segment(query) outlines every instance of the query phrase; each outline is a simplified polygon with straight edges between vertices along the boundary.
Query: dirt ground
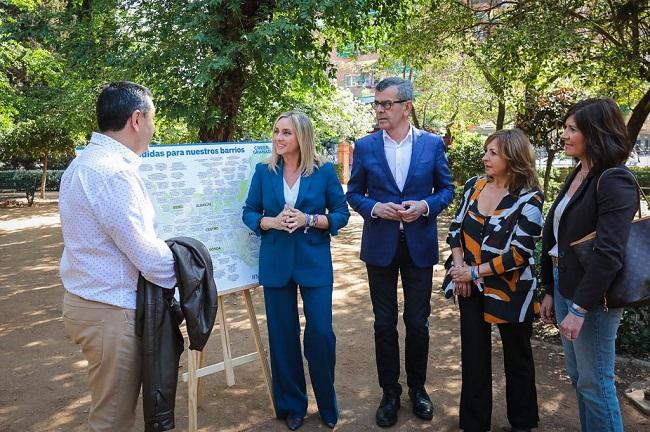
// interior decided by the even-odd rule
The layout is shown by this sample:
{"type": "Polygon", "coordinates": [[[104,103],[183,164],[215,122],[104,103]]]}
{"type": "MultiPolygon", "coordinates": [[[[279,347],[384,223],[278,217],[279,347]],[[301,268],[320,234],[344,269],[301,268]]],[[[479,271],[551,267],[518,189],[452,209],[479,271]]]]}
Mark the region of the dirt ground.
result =
{"type": "MultiPolygon", "coordinates": [[[[4,390],[0,393],[0,431],[83,431],[89,407],[89,398],[85,385],[85,363],[79,350],[65,335],[60,315],[63,289],[57,272],[62,245],[56,202],[43,202],[33,208],[0,208],[0,381],[4,390]]],[[[334,323],[337,340],[337,358],[336,381],[341,415],[337,431],[379,431],[374,422],[374,413],[381,394],[376,378],[372,327],[373,319],[364,265],[358,259],[362,220],[355,214],[349,224],[332,243],[335,270],[334,323]]],[[[411,413],[407,396],[403,394],[398,424],[392,430],[417,430],[450,431],[457,430],[460,379],[458,307],[444,299],[437,289],[442,275],[442,271],[436,271],[430,328],[431,341],[427,387],[436,408],[433,422],[422,422],[411,413]]],[[[285,431],[284,424],[273,418],[266,395],[260,365],[256,362],[235,368],[236,384],[228,388],[223,372],[203,378],[203,402],[199,412],[199,426],[201,431],[285,431]]],[[[561,350],[557,346],[535,342],[538,393],[541,419],[539,431],[579,431],[575,397],[571,386],[563,371],[561,350]]],[[[238,356],[255,351],[243,298],[237,294],[227,296],[225,309],[230,325],[233,355],[238,356]]],[[[629,404],[622,392],[630,383],[650,375],[650,368],[627,363],[617,367],[617,378],[626,431],[650,431],[650,421],[629,404]]],[[[494,371],[494,388],[493,431],[504,431],[507,425],[501,349],[495,336],[493,361],[494,371]]],[[[187,430],[187,386],[179,382],[176,415],[177,430],[187,430]]],[[[326,430],[317,415],[314,397],[310,395],[309,411],[302,430],[326,430]]],[[[215,363],[221,360],[219,329],[216,328],[206,350],[207,363],[215,363]]],[[[257,314],[265,341],[266,337],[262,290],[257,290],[253,295],[257,314]]],[[[141,410],[139,410],[136,431],[143,431],[141,410]]],[[[183,355],[181,372],[186,370],[186,359],[183,355]]],[[[403,339],[404,327],[400,321],[400,334],[403,339]]]]}

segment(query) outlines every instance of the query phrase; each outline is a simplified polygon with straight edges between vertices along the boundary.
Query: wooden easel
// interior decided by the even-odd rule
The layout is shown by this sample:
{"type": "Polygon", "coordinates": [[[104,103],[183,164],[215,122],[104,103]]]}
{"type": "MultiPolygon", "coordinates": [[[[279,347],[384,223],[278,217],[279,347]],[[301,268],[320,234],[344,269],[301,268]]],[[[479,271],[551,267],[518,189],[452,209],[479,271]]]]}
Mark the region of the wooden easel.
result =
{"type": "Polygon", "coordinates": [[[189,422],[188,426],[189,432],[196,432],[198,427],[198,418],[197,411],[201,401],[201,377],[222,371],[226,371],[226,381],[228,386],[235,385],[234,367],[254,361],[259,357],[263,373],[272,412],[275,416],[272,392],[271,374],[265,350],[262,341],[250,291],[260,285],[254,284],[219,293],[217,318],[219,325],[224,361],[204,367],[203,352],[191,350],[188,351],[188,372],[182,375],[183,381],[188,382],[188,410],[189,422]],[[229,335],[223,300],[224,296],[237,293],[241,292],[244,299],[257,351],[240,357],[232,358],[229,335]]]}

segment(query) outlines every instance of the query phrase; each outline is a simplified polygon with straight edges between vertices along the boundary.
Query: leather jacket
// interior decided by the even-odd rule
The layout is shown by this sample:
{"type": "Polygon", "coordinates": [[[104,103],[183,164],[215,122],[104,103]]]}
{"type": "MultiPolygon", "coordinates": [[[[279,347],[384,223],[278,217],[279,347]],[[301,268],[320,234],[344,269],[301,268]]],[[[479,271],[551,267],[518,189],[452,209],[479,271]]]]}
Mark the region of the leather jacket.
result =
{"type": "Polygon", "coordinates": [[[140,275],[137,288],[136,335],[142,337],[142,385],[145,432],[156,432],[174,429],[174,412],[180,355],[184,348],[184,341],[179,326],[185,319],[191,350],[203,350],[211,332],[216,318],[218,302],[216,286],[213,277],[212,261],[207,249],[200,241],[186,237],[176,237],[166,241],[174,255],[177,284],[180,295],[180,304],[174,297],[174,290],[160,287],[146,280],[140,275]]]}

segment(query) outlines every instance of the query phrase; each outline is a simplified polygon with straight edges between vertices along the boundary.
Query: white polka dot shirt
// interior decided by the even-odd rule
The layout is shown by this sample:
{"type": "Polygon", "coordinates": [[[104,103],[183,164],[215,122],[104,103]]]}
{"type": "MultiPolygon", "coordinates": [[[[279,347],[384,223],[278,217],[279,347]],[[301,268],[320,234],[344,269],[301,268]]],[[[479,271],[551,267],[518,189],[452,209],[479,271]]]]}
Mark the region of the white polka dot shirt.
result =
{"type": "Polygon", "coordinates": [[[142,273],[147,280],[166,288],[174,287],[176,283],[173,255],[165,242],[157,237],[154,230],[154,210],[138,173],[141,158],[125,146],[103,134],[93,133],[88,146],[78,155],[65,172],[61,180],[59,205],[64,244],[64,249],[60,266],[61,279],[66,290],[85,299],[135,310],[138,273],[142,273]]]}

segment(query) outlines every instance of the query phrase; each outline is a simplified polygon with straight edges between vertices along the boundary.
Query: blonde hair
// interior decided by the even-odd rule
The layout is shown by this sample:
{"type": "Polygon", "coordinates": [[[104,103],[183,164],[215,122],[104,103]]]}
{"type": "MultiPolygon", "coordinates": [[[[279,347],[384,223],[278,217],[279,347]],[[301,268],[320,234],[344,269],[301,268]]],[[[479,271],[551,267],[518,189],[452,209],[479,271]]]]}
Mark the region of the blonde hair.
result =
{"type": "MultiPolygon", "coordinates": [[[[323,165],[324,161],[316,152],[315,137],[314,129],[311,120],[301,111],[292,110],[280,114],[274,122],[273,129],[274,130],[279,120],[283,118],[288,118],[294,128],[300,151],[299,170],[302,176],[308,176],[312,174],[315,167],[319,167],[323,165]]],[[[266,161],[271,171],[276,172],[281,160],[281,156],[277,154],[275,143],[273,143],[271,156],[266,161]]]]}
{"type": "Polygon", "coordinates": [[[487,138],[484,145],[484,150],[493,141],[495,141],[499,150],[507,164],[506,182],[510,193],[516,193],[523,188],[531,190],[539,190],[540,188],[537,172],[535,168],[535,153],[533,147],[528,138],[520,129],[505,129],[494,132],[487,138]]]}

